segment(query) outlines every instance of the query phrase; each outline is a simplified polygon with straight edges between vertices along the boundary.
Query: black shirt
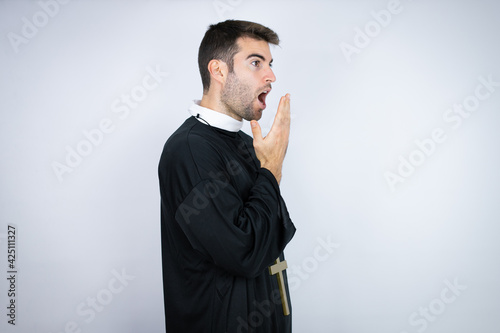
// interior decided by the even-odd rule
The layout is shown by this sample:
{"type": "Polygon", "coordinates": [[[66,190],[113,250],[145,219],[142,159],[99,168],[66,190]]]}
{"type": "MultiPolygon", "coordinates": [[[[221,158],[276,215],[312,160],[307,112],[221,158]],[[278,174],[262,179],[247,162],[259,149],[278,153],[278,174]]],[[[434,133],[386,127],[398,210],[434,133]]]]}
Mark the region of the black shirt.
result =
{"type": "MultiPolygon", "coordinates": [[[[284,317],[276,276],[270,275],[268,268],[279,257],[284,260],[282,252],[295,233],[295,228],[290,218],[276,179],[269,170],[260,167],[260,163],[255,154],[251,137],[242,132],[230,132],[203,124],[192,116],[166,141],[159,165],[159,173],[161,200],[161,232],[166,332],[212,332],[216,333],[229,332],[291,332],[291,315],[284,317]]],[[[284,273],[287,297],[290,301],[286,277],[284,273]]]]}

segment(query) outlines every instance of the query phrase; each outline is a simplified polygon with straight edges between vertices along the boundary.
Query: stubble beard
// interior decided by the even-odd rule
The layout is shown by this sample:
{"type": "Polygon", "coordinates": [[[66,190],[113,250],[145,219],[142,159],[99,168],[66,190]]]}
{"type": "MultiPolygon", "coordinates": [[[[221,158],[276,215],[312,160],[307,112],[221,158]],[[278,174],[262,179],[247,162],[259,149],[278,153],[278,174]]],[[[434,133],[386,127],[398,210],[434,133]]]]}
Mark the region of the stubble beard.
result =
{"type": "Polygon", "coordinates": [[[248,84],[242,83],[234,72],[229,72],[225,87],[221,95],[221,101],[226,108],[227,112],[242,118],[248,121],[261,119],[262,110],[254,111],[253,106],[255,99],[252,93],[252,90],[248,84]]]}

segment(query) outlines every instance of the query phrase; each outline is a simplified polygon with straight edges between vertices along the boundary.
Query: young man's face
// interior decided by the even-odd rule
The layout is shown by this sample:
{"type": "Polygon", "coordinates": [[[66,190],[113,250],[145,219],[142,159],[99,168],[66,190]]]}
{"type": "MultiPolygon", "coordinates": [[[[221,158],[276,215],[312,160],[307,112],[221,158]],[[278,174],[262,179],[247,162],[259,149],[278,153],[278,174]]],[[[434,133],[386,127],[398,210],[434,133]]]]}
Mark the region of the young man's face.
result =
{"type": "Polygon", "coordinates": [[[266,105],[265,101],[267,93],[271,91],[271,85],[276,79],[271,68],[272,58],[268,43],[264,41],[250,38],[239,38],[237,42],[239,46],[239,51],[234,57],[234,71],[229,74],[222,90],[221,101],[232,116],[238,119],[253,120],[259,120],[266,105]]]}

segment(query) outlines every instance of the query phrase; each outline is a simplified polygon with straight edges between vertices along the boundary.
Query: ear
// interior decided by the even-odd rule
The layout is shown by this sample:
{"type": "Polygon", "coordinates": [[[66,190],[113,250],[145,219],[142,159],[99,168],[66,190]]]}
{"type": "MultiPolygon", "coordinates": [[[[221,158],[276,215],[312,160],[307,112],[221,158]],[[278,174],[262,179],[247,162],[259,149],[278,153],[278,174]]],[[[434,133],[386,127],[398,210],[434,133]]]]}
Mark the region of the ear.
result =
{"type": "Polygon", "coordinates": [[[209,71],[211,75],[211,79],[215,81],[221,83],[219,84],[224,85],[227,78],[228,72],[228,67],[226,63],[220,60],[216,59],[213,59],[209,62],[208,67],[208,71],[209,71]]]}

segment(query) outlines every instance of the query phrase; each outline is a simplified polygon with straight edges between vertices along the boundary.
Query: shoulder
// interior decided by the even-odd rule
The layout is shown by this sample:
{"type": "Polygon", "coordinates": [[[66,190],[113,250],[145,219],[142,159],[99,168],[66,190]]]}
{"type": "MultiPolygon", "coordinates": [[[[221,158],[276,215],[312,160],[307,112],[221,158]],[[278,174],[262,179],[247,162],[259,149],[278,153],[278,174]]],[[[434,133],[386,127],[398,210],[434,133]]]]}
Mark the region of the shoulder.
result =
{"type": "Polygon", "coordinates": [[[190,117],[172,134],[166,142],[164,146],[164,153],[174,153],[180,150],[183,150],[208,146],[210,142],[210,131],[206,128],[207,126],[202,124],[193,117],[190,117]]]}
{"type": "Polygon", "coordinates": [[[203,168],[207,166],[213,167],[220,162],[220,143],[218,138],[208,126],[201,123],[193,117],[190,117],[172,134],[165,144],[163,150],[160,160],[160,170],[167,166],[170,171],[177,169],[182,172],[182,170],[203,168]]]}

